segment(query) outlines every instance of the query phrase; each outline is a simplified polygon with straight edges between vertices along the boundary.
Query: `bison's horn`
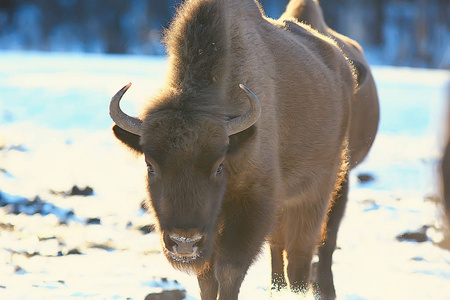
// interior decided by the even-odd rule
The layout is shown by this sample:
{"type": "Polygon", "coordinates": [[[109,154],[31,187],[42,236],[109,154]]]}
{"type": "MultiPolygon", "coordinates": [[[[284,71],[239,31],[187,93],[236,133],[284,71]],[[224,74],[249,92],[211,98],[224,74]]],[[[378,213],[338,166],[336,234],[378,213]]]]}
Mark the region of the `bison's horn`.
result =
{"type": "Polygon", "coordinates": [[[129,132],[137,135],[141,135],[141,127],[142,121],[139,119],[128,115],[123,112],[120,107],[119,104],[124,93],[128,90],[132,83],[129,83],[116,93],[112,98],[110,104],[110,115],[113,121],[121,128],[129,132]]]}
{"type": "Polygon", "coordinates": [[[259,100],[255,94],[242,84],[238,86],[244,91],[248,98],[250,103],[250,109],[242,115],[238,117],[232,119],[228,121],[227,125],[227,129],[228,135],[232,135],[238,133],[247,129],[253,125],[257,121],[260,116],[261,112],[261,105],[259,100]]]}

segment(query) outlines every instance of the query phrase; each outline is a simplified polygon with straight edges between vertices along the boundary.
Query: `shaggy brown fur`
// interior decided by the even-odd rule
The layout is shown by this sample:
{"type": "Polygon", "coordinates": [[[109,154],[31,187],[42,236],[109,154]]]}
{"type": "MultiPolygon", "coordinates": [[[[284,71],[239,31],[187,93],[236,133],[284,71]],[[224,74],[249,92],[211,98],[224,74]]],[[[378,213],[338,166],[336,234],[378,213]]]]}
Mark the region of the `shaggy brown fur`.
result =
{"type": "MultiPolygon", "coordinates": [[[[303,22],[310,25],[324,35],[335,40],[349,59],[353,61],[357,70],[359,87],[352,102],[349,135],[349,156],[350,168],[354,168],[365,158],[374,140],[377,131],[379,119],[379,108],[377,92],[373,78],[361,47],[357,42],[330,29],[325,22],[319,4],[317,0],[291,0],[280,20],[294,20],[303,22]]],[[[335,292],[331,270],[331,261],[333,252],[335,248],[338,229],[345,210],[348,194],[348,174],[341,184],[339,179],[336,184],[340,184],[328,215],[327,221],[324,226],[327,238],[319,250],[319,261],[317,275],[317,284],[323,299],[335,299],[335,292]]],[[[272,276],[279,282],[281,278],[277,273],[272,276]]]]}
{"type": "Polygon", "coordinates": [[[167,258],[176,268],[197,273],[202,299],[237,299],[240,286],[248,269],[269,235],[274,231],[273,246],[286,251],[288,280],[293,291],[302,291],[308,287],[312,254],[320,238],[321,229],[338,174],[344,169],[351,101],[355,87],[352,67],[334,41],[307,26],[294,22],[275,21],[265,17],[259,4],[253,0],[187,0],[180,8],[165,37],[169,58],[169,72],[161,93],[155,97],[142,119],[142,134],[138,137],[115,126],[115,135],[126,144],[143,153],[149,166],[148,185],[151,207],[158,218],[161,237],[167,258]],[[239,84],[244,84],[256,94],[262,106],[261,116],[253,126],[229,137],[224,127],[228,120],[241,115],[248,110],[248,100],[239,88],[239,84]],[[189,239],[200,235],[198,256],[190,257],[175,254],[176,248],[170,236],[175,234],[189,239]],[[277,222],[280,215],[290,222],[277,222]]]}
{"type": "Polygon", "coordinates": [[[364,78],[363,82],[358,82],[358,89],[355,95],[355,101],[352,101],[352,112],[349,144],[350,154],[350,166],[353,168],[364,160],[372,145],[378,129],[379,117],[379,106],[376,86],[369,65],[366,61],[362,47],[355,41],[329,28],[325,22],[323,16],[322,11],[317,0],[291,0],[288,4],[286,10],[279,19],[283,21],[295,20],[304,22],[336,42],[348,58],[362,64],[365,70],[359,70],[364,73],[364,78]]]}
{"type": "MultiPolygon", "coordinates": [[[[450,230],[450,107],[447,107],[447,114],[445,122],[446,122],[445,127],[446,128],[445,133],[446,135],[444,139],[444,143],[447,142],[444,146],[442,159],[441,160],[440,173],[442,181],[442,203],[444,211],[446,217],[447,225],[448,230],[450,230]]],[[[448,100],[447,105],[450,105],[450,85],[448,85],[447,90],[447,96],[448,100]]]]}

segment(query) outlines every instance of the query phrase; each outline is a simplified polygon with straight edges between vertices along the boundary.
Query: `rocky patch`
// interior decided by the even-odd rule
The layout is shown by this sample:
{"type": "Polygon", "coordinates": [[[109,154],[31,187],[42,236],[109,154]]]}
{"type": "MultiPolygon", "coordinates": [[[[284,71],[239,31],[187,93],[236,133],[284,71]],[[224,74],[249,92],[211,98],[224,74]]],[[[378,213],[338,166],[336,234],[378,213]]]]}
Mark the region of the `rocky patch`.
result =
{"type": "Polygon", "coordinates": [[[361,173],[357,175],[357,177],[360,183],[365,183],[370,182],[375,180],[375,178],[372,174],[368,173],[361,173]]]}
{"type": "Polygon", "coordinates": [[[399,235],[395,238],[399,241],[411,241],[421,243],[428,241],[429,239],[426,233],[428,226],[423,226],[423,227],[415,231],[409,231],[399,235]]]}
{"type": "Polygon", "coordinates": [[[51,214],[56,215],[61,222],[66,222],[74,216],[74,212],[69,209],[65,209],[43,200],[39,196],[35,196],[32,200],[19,196],[10,195],[0,192],[0,207],[6,207],[8,213],[14,214],[16,215],[20,214],[33,215],[38,214],[44,216],[51,214]]]}
{"type": "Polygon", "coordinates": [[[63,197],[76,196],[92,196],[94,193],[93,187],[87,186],[83,188],[80,188],[76,185],[74,185],[70,191],[58,191],[50,190],[50,193],[56,195],[65,196],[63,197]]]}

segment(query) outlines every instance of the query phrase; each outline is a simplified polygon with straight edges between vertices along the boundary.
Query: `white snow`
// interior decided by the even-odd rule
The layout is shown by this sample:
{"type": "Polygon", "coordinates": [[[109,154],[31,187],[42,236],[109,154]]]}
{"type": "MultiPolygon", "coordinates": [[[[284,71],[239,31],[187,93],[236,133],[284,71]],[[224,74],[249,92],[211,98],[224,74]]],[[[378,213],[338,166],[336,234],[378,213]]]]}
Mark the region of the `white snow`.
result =
{"type": "MultiPolygon", "coordinates": [[[[153,233],[144,235],[137,228],[154,222],[151,215],[143,213],[139,206],[146,195],[145,164],[142,158],[136,157],[116,141],[112,133],[108,109],[110,97],[129,81],[133,83],[122,104],[123,109],[131,114],[138,114],[163,83],[166,61],[159,57],[64,54],[25,52],[0,52],[0,192],[8,201],[39,198],[63,211],[73,210],[74,216],[64,225],[60,225],[61,215],[52,213],[45,215],[8,214],[9,206],[0,208],[0,299],[142,299],[151,292],[179,287],[175,279],[187,290],[188,299],[199,299],[196,278],[173,269],[162,255],[158,236],[153,233]],[[50,191],[69,191],[73,185],[94,187],[94,196],[61,196],[50,191]],[[85,225],[85,219],[99,217],[102,225],[85,225]],[[83,254],[65,255],[74,248],[83,254]]],[[[338,299],[425,299],[442,300],[450,298],[450,252],[435,245],[442,237],[441,213],[433,198],[439,197],[439,182],[436,172],[443,142],[450,76],[448,71],[374,66],[373,71],[378,86],[381,104],[381,120],[379,132],[369,158],[352,173],[350,198],[338,239],[339,249],[335,252],[333,268],[338,299]],[[423,243],[396,240],[396,236],[408,231],[418,230],[424,225],[433,226],[426,232],[430,239],[423,243]],[[374,182],[360,183],[356,177],[359,173],[371,173],[375,178],[374,182]]],[[[250,269],[241,289],[240,299],[266,299],[270,297],[270,264],[266,247],[259,259],[250,269]]],[[[272,299],[299,299],[291,295],[282,293],[272,295],[272,299]]]]}

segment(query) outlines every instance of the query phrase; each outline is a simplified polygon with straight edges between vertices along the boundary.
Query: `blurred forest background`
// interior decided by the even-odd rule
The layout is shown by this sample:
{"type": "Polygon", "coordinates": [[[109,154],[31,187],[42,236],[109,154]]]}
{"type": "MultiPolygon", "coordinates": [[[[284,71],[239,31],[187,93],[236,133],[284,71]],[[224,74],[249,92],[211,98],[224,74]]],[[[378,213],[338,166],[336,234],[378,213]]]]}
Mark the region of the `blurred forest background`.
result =
{"type": "MultiPolygon", "coordinates": [[[[120,53],[150,55],[164,55],[164,47],[160,42],[161,33],[167,26],[181,0],[18,0],[0,0],[0,49],[13,50],[58,51],[100,53],[120,53]]],[[[371,63],[415,67],[450,68],[450,0],[320,0],[327,22],[330,27],[360,42],[365,49],[371,63]]],[[[267,15],[273,18],[278,18],[284,10],[289,0],[260,0],[267,15]]]]}

